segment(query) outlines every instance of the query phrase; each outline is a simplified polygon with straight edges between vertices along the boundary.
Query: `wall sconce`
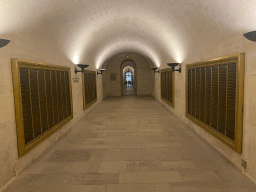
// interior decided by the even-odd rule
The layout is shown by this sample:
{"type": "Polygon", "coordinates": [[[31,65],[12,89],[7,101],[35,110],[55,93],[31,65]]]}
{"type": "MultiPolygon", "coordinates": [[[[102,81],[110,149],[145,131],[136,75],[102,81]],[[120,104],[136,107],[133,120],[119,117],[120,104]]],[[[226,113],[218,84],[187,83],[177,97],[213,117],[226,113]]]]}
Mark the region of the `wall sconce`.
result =
{"type": "Polygon", "coordinates": [[[155,73],[160,73],[160,72],[158,68],[150,68],[155,71],[153,72],[155,73]],[[158,69],[158,71],[156,70],[158,69]]]}
{"type": "Polygon", "coordinates": [[[1,39],[0,40],[0,48],[6,46],[10,41],[11,40],[1,39]]]}
{"type": "Polygon", "coordinates": [[[179,63],[167,63],[168,66],[172,67],[172,71],[180,71],[178,72],[181,73],[181,64],[179,63]],[[175,66],[176,66],[179,65],[179,69],[177,69],[175,70],[175,66]]]}
{"type": "Polygon", "coordinates": [[[84,68],[86,68],[90,65],[84,64],[77,64],[75,67],[75,73],[80,72],[84,73],[82,72],[84,72],[84,68]],[[81,69],[81,71],[78,71],[76,66],[80,67],[81,69]]]}
{"type": "Polygon", "coordinates": [[[243,34],[245,38],[249,39],[248,40],[256,42],[256,31],[253,31],[243,34]]]}
{"type": "Polygon", "coordinates": [[[99,74],[103,74],[101,73],[107,69],[98,69],[97,71],[97,75],[99,74]]]}

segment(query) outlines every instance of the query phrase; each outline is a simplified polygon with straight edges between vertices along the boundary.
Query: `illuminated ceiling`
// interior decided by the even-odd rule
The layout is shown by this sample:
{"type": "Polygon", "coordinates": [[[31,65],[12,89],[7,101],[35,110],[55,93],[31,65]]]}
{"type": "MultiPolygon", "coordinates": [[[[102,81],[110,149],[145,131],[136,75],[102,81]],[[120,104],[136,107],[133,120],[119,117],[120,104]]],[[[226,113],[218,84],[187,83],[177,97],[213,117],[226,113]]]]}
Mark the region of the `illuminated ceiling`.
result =
{"type": "Polygon", "coordinates": [[[7,38],[14,34],[25,36],[36,39],[41,39],[44,43],[57,45],[60,50],[74,63],[82,63],[95,64],[96,69],[101,67],[105,60],[117,54],[124,53],[135,53],[140,54],[151,59],[156,66],[160,66],[164,61],[173,62],[181,62],[192,52],[189,48],[191,44],[208,43],[213,40],[217,40],[237,34],[242,34],[249,31],[255,30],[256,26],[256,0],[141,0],[38,0],[34,1],[28,0],[0,0],[0,34],[1,38],[7,38]]]}

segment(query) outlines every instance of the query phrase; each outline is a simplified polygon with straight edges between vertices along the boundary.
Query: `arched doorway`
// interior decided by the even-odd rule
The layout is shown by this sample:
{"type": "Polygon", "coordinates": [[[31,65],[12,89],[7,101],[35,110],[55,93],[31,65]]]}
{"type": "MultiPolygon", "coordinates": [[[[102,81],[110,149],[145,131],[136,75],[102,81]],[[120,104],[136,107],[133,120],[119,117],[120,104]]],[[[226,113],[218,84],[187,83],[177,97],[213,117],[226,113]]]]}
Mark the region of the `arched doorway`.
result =
{"type": "Polygon", "coordinates": [[[120,78],[122,79],[121,86],[122,95],[124,96],[131,95],[137,95],[137,86],[136,79],[137,81],[136,74],[136,65],[132,60],[128,59],[125,59],[121,64],[120,68],[122,77],[120,78]]]}
{"type": "Polygon", "coordinates": [[[133,84],[133,76],[132,72],[128,69],[127,73],[126,71],[125,74],[125,86],[132,86],[133,84]]]}

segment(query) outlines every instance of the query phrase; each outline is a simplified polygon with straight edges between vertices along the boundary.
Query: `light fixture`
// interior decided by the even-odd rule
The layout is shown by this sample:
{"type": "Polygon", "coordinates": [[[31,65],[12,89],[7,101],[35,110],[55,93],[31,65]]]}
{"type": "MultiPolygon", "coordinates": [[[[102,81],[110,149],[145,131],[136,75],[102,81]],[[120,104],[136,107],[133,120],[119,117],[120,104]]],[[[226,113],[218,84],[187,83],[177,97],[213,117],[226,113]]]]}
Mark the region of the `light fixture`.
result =
{"type": "Polygon", "coordinates": [[[172,71],[178,71],[181,73],[181,64],[179,63],[167,63],[168,66],[172,67],[172,71]],[[175,66],[176,66],[179,65],[179,69],[177,69],[175,70],[175,66]]]}
{"type": "Polygon", "coordinates": [[[10,41],[11,40],[1,39],[0,40],[0,48],[6,46],[10,41]]]}
{"type": "Polygon", "coordinates": [[[245,38],[249,39],[248,40],[256,42],[256,31],[253,31],[243,34],[245,38]]]}
{"type": "Polygon", "coordinates": [[[158,71],[160,70],[156,71],[158,68],[150,68],[155,71],[154,72],[155,73],[160,73],[160,71],[158,71]]]}
{"type": "Polygon", "coordinates": [[[82,72],[84,72],[84,68],[86,68],[90,65],[84,64],[77,64],[76,66],[80,67],[81,68],[81,72],[80,70],[79,72],[75,66],[75,73],[80,72],[84,73],[82,72]]]}
{"type": "Polygon", "coordinates": [[[103,74],[101,73],[107,69],[98,69],[97,71],[97,75],[99,74],[103,74]]]}

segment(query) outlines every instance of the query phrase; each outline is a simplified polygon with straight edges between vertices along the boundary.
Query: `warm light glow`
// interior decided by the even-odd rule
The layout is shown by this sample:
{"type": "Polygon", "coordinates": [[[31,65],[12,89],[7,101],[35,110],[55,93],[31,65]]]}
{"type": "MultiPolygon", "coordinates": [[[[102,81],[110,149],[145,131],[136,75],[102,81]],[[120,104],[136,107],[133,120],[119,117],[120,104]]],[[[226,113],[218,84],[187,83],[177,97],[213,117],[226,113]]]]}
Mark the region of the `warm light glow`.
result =
{"type": "Polygon", "coordinates": [[[78,56],[76,55],[75,55],[72,61],[73,61],[74,64],[79,64],[78,60],[78,56]]]}
{"type": "MultiPolygon", "coordinates": [[[[106,59],[116,54],[128,52],[141,54],[148,57],[152,60],[156,67],[160,68],[163,52],[167,53],[169,58],[176,60],[177,57],[184,59],[186,53],[185,46],[186,40],[178,28],[171,25],[164,19],[153,14],[149,14],[144,11],[139,11],[140,7],[136,7],[132,9],[138,8],[138,12],[136,14],[138,19],[135,22],[133,16],[125,12],[123,13],[127,21],[134,21],[137,25],[123,25],[121,26],[118,24],[121,20],[113,18],[119,18],[119,13],[110,11],[105,17],[111,18],[114,20],[108,23],[104,18],[95,16],[93,22],[89,23],[89,25],[81,25],[82,27],[73,36],[74,41],[68,42],[67,46],[72,46],[75,52],[83,55],[83,59],[88,59],[89,57],[93,57],[90,62],[95,63],[96,68],[100,68],[106,59]],[[97,49],[90,53],[91,45],[92,43],[96,45],[97,49]],[[96,42],[103,36],[107,37],[100,42],[96,42]],[[94,39],[97,35],[98,39],[94,39]],[[120,26],[117,29],[116,26],[120,26]]],[[[173,22],[176,26],[178,22],[176,22],[174,18],[173,22]]]]}
{"type": "Polygon", "coordinates": [[[176,62],[178,63],[182,63],[181,57],[177,57],[176,62]]]}
{"type": "Polygon", "coordinates": [[[127,66],[123,69],[123,73],[126,73],[124,72],[128,71],[129,68],[133,73],[134,71],[133,67],[129,66],[127,66]]]}
{"type": "MultiPolygon", "coordinates": [[[[243,1],[239,0],[227,1],[224,0],[202,1],[199,7],[196,3],[181,2],[177,1],[145,1],[147,0],[123,1],[116,0],[110,1],[104,1],[100,0],[88,1],[77,0],[73,2],[52,0],[53,1],[33,1],[33,3],[29,0],[2,0],[0,8],[0,33],[2,37],[12,40],[12,36],[23,41],[29,45],[33,43],[40,45],[41,41],[50,48],[61,50],[68,58],[74,62],[74,55],[78,55],[79,62],[83,61],[87,63],[92,63],[97,60],[97,65],[101,65],[105,58],[102,58],[102,54],[106,56],[114,54],[105,54],[104,50],[108,50],[111,45],[120,41],[125,44],[126,41],[137,42],[142,45],[147,46],[155,55],[151,56],[149,50],[138,49],[135,44],[128,49],[132,52],[139,51],[144,53],[152,59],[157,67],[160,67],[160,61],[166,58],[181,62],[186,58],[188,52],[188,48],[208,42],[204,40],[213,38],[222,41],[226,38],[234,39],[234,41],[239,43],[243,39],[242,34],[256,29],[256,13],[255,9],[256,5],[256,0],[249,0],[243,1]],[[221,24],[221,30],[217,27],[221,24]]],[[[125,49],[123,44],[119,51],[113,50],[113,52],[119,52],[125,49]]]]}
{"type": "Polygon", "coordinates": [[[150,47],[141,42],[133,42],[135,41],[125,42],[120,41],[115,43],[114,43],[107,46],[103,48],[101,52],[97,55],[96,64],[96,68],[98,68],[103,64],[106,59],[115,55],[119,53],[128,52],[133,52],[148,56],[152,61],[153,63],[159,67],[160,65],[160,58],[157,56],[156,51],[152,50],[154,49],[150,47]]]}

